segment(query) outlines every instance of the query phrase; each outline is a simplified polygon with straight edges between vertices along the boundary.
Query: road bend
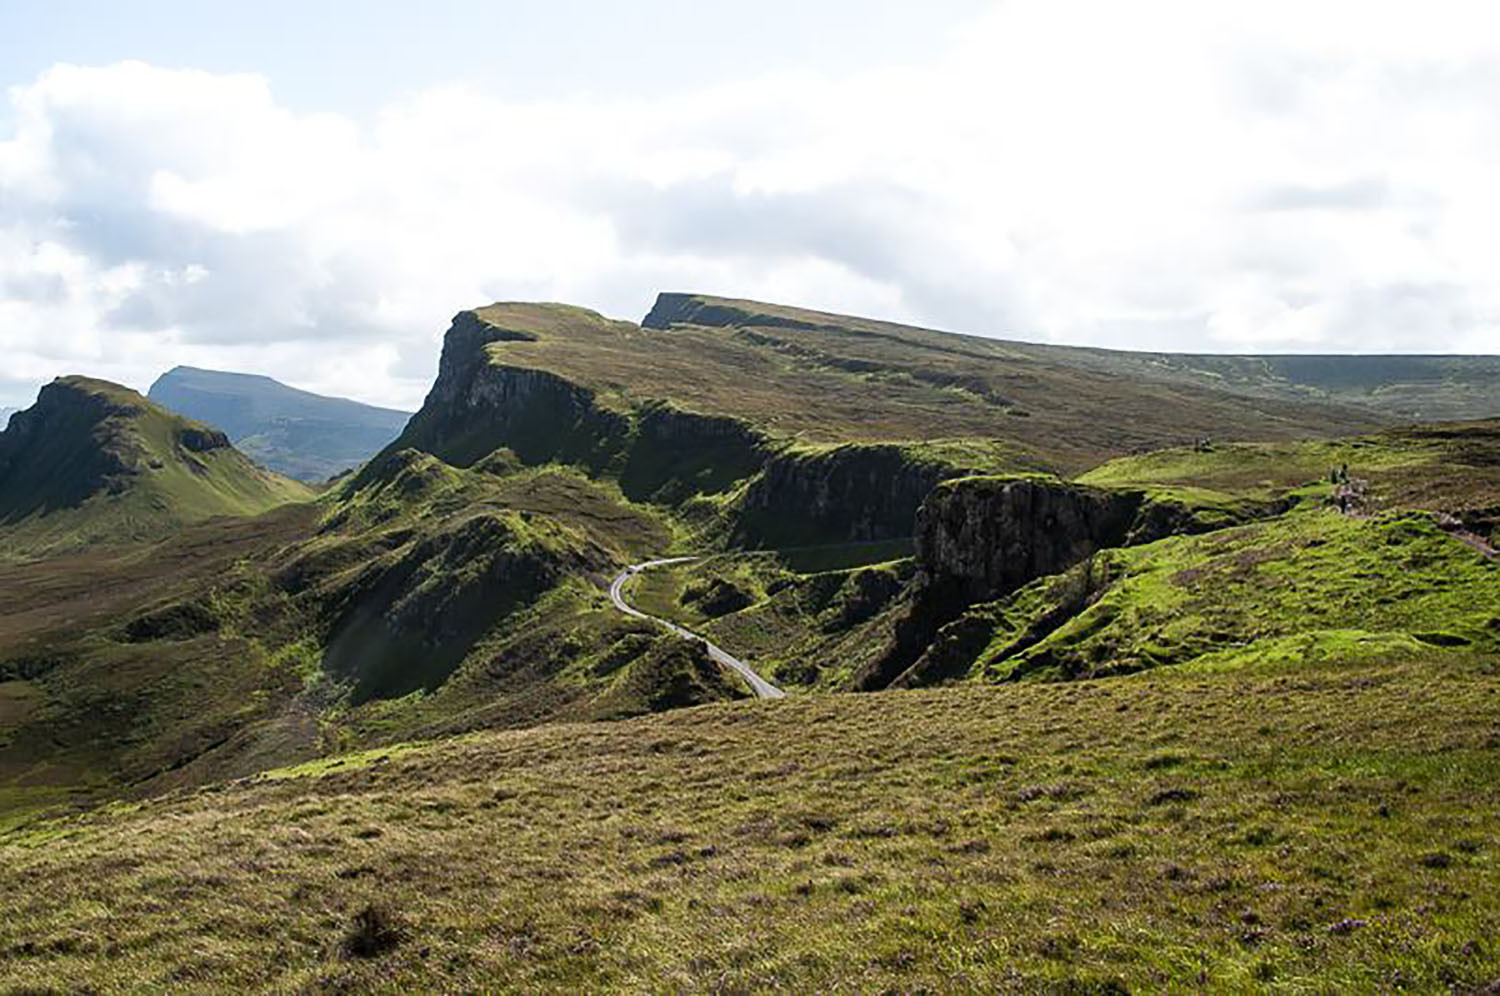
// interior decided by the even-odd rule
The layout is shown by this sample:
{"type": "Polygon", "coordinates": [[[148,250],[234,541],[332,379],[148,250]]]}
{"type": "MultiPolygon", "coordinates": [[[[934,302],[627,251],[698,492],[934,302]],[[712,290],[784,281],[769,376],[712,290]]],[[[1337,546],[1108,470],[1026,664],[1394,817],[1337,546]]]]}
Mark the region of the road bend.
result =
{"type": "Polygon", "coordinates": [[[630,605],[624,597],[624,587],[630,579],[644,570],[664,566],[695,561],[702,558],[691,556],[656,559],[629,566],[613,579],[609,593],[612,602],[618,610],[630,616],[653,622],[683,637],[703,643],[714,661],[733,670],[743,677],[759,698],[778,699],[785,697],[785,692],[764,679],[748,665],[701,635],[668,620],[645,613],[630,605]]]}

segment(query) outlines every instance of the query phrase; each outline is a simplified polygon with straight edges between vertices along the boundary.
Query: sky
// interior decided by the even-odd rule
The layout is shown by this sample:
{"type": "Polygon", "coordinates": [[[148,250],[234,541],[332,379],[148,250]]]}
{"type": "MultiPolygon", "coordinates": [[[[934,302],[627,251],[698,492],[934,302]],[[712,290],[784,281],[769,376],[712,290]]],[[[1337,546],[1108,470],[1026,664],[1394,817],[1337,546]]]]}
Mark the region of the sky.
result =
{"type": "Polygon", "coordinates": [[[497,300],[560,300],[638,321],[661,289],[755,298],[998,337],[1131,349],[1227,352],[1500,352],[1500,7],[1480,2],[984,0],[781,0],[631,3],[332,0],[221,5],[177,0],[0,0],[0,407],[26,405],[53,376],[82,372],[142,388],[177,363],[266,374],[304,388],[414,410],[432,382],[443,333],[455,311],[497,300]]]}

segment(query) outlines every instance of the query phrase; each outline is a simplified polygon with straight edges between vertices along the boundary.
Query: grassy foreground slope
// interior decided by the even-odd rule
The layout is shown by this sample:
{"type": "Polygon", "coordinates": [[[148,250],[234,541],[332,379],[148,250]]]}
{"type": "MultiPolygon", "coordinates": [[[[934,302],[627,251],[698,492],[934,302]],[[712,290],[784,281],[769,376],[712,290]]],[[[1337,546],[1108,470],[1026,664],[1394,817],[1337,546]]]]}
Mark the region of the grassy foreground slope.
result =
{"type": "Polygon", "coordinates": [[[33,819],[37,813],[235,777],[345,749],[478,729],[627,715],[745,694],[702,653],[612,609],[603,587],[618,564],[670,543],[668,526],[651,510],[634,506],[574,471],[491,465],[463,470],[410,453],[373,473],[365,486],[335,502],[295,504],[262,516],[201,522],[158,544],[111,547],[0,568],[0,749],[0,827],[33,819]]]}
{"type": "Polygon", "coordinates": [[[1400,654],[1349,662],[1291,661],[1212,674],[1166,669],[1118,679],[713,705],[620,723],[552,726],[358,755],[13,833],[0,842],[0,976],[13,987],[221,991],[225,988],[704,991],[933,989],[1043,992],[1464,990],[1500,980],[1500,950],[1491,927],[1500,913],[1500,678],[1493,656],[1400,654]]]}
{"type": "Polygon", "coordinates": [[[177,416],[128,389],[106,382],[80,377],[63,377],[43,389],[34,407],[13,417],[0,442],[0,561],[71,552],[94,546],[159,539],[178,526],[220,516],[257,514],[286,503],[309,500],[313,495],[306,486],[255,467],[214,428],[177,416]]]}

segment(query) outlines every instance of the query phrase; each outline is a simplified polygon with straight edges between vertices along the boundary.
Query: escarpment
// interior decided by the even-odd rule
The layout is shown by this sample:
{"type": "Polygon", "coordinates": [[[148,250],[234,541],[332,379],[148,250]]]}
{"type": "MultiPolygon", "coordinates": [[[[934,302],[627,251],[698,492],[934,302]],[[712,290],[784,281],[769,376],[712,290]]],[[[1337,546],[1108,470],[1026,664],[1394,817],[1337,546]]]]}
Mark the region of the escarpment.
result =
{"type": "MultiPolygon", "coordinates": [[[[922,684],[956,674],[988,642],[990,623],[964,616],[969,606],[1003,597],[1040,578],[1064,574],[1102,550],[1151,542],[1174,534],[1203,532],[1244,520],[1220,507],[1195,508],[1186,501],[1141,490],[1093,487],[1040,476],[1023,477],[968,477],[939,484],[924,501],[917,514],[914,541],[918,572],[908,613],[897,622],[889,650],[854,678],[856,687],[865,689],[922,684]]],[[[1099,594],[1091,575],[1083,599],[1099,594]]],[[[1250,507],[1244,517],[1271,510],[1250,507]]]]}
{"type": "Polygon", "coordinates": [[[941,481],[974,473],[978,469],[958,462],[922,458],[914,448],[893,444],[851,444],[811,451],[787,450],[767,462],[763,472],[746,486],[733,536],[735,544],[770,547],[829,542],[876,541],[910,536],[918,507],[941,481]]]}
{"type": "Polygon", "coordinates": [[[972,478],[935,490],[917,513],[915,536],[917,557],[924,570],[938,583],[970,602],[998,596],[1037,578],[1065,570],[1101,548],[1123,545],[1143,504],[1143,493],[1114,491],[1037,478],[972,478]]]}
{"type": "MultiPolygon", "coordinates": [[[[498,326],[472,311],[457,314],[446,336],[437,379],[421,410],[413,417],[405,432],[364,472],[355,487],[363,487],[398,453],[408,448],[427,452],[454,466],[469,467],[499,450],[509,450],[524,464],[564,463],[617,479],[625,495],[633,500],[675,504],[695,495],[718,493],[758,471],[769,451],[766,440],[750,426],[733,418],[691,412],[662,400],[603,399],[598,390],[557,373],[521,362],[508,362],[503,348],[491,349],[492,344],[537,342],[540,336],[525,329],[498,326]]],[[[566,336],[566,330],[545,333],[550,337],[566,336]]]]}
{"type": "MultiPolygon", "coordinates": [[[[667,398],[605,390],[599,378],[589,383],[544,368],[532,345],[562,349],[575,329],[567,323],[589,318],[533,311],[465,312],[456,316],[445,338],[438,377],[423,406],[400,437],[354,482],[357,490],[381,479],[403,450],[420,450],[458,468],[478,465],[498,450],[510,451],[525,466],[561,462],[616,481],[628,500],[685,508],[693,499],[726,495],[726,500],[695,510],[717,520],[712,536],[733,546],[769,547],[893,539],[910,536],[917,507],[939,481],[994,469],[993,453],[981,452],[970,458],[935,456],[921,445],[870,443],[807,447],[775,438],[747,419],[693,411],[667,398]]],[[[657,307],[675,321],[684,319],[697,302],[665,296],[657,307]]],[[[610,334],[591,327],[588,335],[610,334]]]]}
{"type": "Polygon", "coordinates": [[[602,467],[628,434],[628,422],[622,415],[604,410],[596,403],[594,392],[548,371],[494,361],[487,348],[491,343],[536,341],[534,333],[492,325],[470,310],[456,315],[445,337],[436,380],[420,411],[382,457],[410,448],[426,451],[456,466],[469,466],[500,448],[509,448],[529,464],[559,459],[602,467]]]}

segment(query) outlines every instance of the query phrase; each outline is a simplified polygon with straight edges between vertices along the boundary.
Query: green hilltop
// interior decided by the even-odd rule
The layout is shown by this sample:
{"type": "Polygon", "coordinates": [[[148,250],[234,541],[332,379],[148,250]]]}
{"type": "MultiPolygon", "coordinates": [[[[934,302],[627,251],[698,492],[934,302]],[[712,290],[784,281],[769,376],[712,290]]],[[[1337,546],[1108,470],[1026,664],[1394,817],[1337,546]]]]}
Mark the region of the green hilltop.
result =
{"type": "Polygon", "coordinates": [[[175,415],[126,388],[87,377],[64,377],[43,388],[35,406],[14,416],[0,439],[0,536],[4,560],[80,550],[93,545],[157,539],[181,525],[220,516],[253,515],[289,502],[308,500],[312,495],[306,487],[260,469],[231,447],[225,435],[207,426],[175,415]]]}

